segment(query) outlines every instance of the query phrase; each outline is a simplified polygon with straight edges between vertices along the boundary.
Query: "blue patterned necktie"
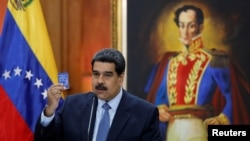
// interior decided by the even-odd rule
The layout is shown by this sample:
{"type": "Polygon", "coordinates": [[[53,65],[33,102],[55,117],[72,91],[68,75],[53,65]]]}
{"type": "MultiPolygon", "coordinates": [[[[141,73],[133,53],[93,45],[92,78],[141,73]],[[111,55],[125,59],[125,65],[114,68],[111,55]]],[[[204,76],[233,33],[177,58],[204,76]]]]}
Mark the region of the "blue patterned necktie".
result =
{"type": "Polygon", "coordinates": [[[104,103],[106,104],[103,104],[102,108],[105,110],[102,118],[100,122],[97,134],[97,140],[95,141],[106,141],[106,139],[109,129],[110,124],[109,109],[111,108],[108,103],[104,103]]]}

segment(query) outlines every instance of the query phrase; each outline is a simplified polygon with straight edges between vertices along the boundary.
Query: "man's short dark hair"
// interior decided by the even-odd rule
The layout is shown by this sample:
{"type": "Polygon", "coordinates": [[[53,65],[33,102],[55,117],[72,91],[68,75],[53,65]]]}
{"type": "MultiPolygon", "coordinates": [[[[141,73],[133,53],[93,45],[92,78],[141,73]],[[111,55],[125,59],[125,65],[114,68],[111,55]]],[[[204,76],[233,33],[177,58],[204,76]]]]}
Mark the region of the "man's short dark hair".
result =
{"type": "Polygon", "coordinates": [[[121,52],[113,48],[106,48],[104,49],[103,49],[99,51],[93,56],[91,64],[92,66],[92,70],[93,68],[93,66],[96,61],[103,62],[114,63],[115,65],[115,70],[119,76],[120,75],[125,71],[125,60],[121,52]]]}
{"type": "Polygon", "coordinates": [[[204,20],[204,16],[203,11],[199,8],[195,6],[191,5],[183,5],[185,6],[178,8],[175,12],[175,16],[174,21],[178,27],[179,25],[179,17],[181,12],[186,12],[188,10],[194,10],[196,14],[196,17],[198,25],[199,25],[203,24],[204,20]]]}

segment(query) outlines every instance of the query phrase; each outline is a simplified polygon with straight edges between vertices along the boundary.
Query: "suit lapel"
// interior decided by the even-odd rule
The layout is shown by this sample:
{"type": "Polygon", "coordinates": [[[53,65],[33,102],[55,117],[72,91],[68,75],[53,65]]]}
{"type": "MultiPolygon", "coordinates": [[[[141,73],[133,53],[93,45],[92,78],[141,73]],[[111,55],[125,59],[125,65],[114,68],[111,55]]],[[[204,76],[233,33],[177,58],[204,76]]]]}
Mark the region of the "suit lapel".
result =
{"type": "Polygon", "coordinates": [[[127,93],[123,91],[123,95],[122,97],[119,105],[114,118],[111,126],[109,132],[110,133],[107,138],[108,141],[114,141],[118,140],[116,138],[120,135],[120,131],[121,133],[124,126],[125,126],[131,116],[130,111],[130,104],[127,103],[129,103],[127,93]]]}

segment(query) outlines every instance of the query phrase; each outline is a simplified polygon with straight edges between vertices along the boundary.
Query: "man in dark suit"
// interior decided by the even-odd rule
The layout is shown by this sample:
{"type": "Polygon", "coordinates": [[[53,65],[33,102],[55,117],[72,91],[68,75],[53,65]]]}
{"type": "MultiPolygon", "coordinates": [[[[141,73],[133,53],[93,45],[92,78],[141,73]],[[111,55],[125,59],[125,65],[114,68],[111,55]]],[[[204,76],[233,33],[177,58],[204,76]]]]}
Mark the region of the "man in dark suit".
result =
{"type": "Polygon", "coordinates": [[[147,101],[137,97],[122,88],[126,63],[122,53],[112,48],[106,48],[96,53],[93,58],[91,63],[92,65],[92,86],[93,92],[84,93],[67,96],[62,107],[57,112],[56,110],[59,104],[59,100],[62,92],[66,88],[61,84],[55,84],[50,87],[48,91],[48,102],[37,122],[35,133],[35,141],[54,141],[58,140],[69,141],[99,141],[98,134],[103,141],[160,141],[159,121],[159,117],[158,109],[147,101]],[[100,131],[108,131],[107,136],[98,131],[99,125],[102,121],[103,115],[108,115],[108,129],[103,129],[100,131]],[[109,108],[107,114],[105,114],[105,110],[101,107],[105,102],[109,108]]]}

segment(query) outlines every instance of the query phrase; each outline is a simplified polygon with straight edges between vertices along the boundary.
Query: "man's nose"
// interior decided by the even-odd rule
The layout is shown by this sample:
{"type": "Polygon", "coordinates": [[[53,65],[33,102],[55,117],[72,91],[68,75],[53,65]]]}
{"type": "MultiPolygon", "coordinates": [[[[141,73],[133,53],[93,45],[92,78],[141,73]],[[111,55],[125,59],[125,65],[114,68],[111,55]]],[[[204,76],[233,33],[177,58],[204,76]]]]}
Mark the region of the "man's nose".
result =
{"type": "Polygon", "coordinates": [[[98,83],[103,83],[104,82],[104,78],[103,75],[100,75],[98,78],[98,83]]]}
{"type": "Polygon", "coordinates": [[[186,27],[183,29],[184,35],[187,35],[188,33],[188,28],[186,27]]]}

